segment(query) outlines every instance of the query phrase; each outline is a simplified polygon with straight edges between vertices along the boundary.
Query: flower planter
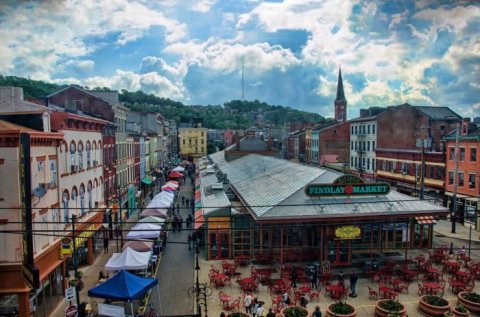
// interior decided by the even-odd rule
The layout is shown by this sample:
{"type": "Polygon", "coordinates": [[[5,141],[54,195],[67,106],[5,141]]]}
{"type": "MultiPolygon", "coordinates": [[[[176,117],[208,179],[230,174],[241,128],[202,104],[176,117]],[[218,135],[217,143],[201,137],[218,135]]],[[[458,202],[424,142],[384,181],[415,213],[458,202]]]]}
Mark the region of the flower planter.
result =
{"type": "Polygon", "coordinates": [[[304,308],[300,306],[289,306],[282,308],[280,311],[280,315],[283,317],[306,317],[309,315],[307,309],[304,308]]]}
{"type": "Polygon", "coordinates": [[[459,292],[458,295],[457,300],[458,298],[458,304],[462,304],[468,311],[474,314],[480,314],[480,302],[476,302],[466,299],[465,296],[470,293],[468,292],[459,292]]]}
{"type": "Polygon", "coordinates": [[[437,296],[428,295],[424,295],[420,297],[420,299],[418,307],[420,311],[429,316],[436,317],[440,317],[444,316],[445,312],[448,312],[450,309],[450,304],[445,299],[446,305],[437,306],[431,304],[426,301],[426,298],[431,297],[435,297],[437,296]]]}
{"type": "Polygon", "coordinates": [[[352,312],[348,314],[343,314],[335,311],[334,306],[340,304],[338,303],[334,303],[332,304],[331,304],[327,307],[326,316],[331,317],[337,317],[341,316],[346,317],[355,317],[356,315],[356,310],[352,305],[345,303],[341,303],[344,305],[350,307],[352,312]]]}
{"type": "Polygon", "coordinates": [[[457,310],[457,307],[455,307],[452,311],[454,316],[457,317],[467,317],[469,316],[469,312],[468,311],[466,312],[461,312],[457,310]]]}
{"type": "MultiPolygon", "coordinates": [[[[384,303],[390,301],[389,299],[381,299],[383,300],[378,300],[375,304],[375,316],[380,317],[387,317],[391,314],[395,312],[396,313],[397,311],[390,310],[386,309],[381,306],[381,303],[384,303]]],[[[403,307],[399,310],[398,311],[398,316],[405,317],[406,317],[406,309],[404,305],[400,303],[399,304],[403,307]]]]}

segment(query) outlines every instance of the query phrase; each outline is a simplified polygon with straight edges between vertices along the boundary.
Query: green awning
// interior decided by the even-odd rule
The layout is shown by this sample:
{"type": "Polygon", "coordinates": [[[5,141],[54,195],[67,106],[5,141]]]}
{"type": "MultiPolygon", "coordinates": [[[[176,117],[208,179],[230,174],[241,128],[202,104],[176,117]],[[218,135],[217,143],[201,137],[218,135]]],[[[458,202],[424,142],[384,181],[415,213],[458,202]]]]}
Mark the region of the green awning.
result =
{"type": "Polygon", "coordinates": [[[151,185],[152,183],[152,178],[147,176],[143,178],[142,181],[144,183],[147,185],[151,185]]]}

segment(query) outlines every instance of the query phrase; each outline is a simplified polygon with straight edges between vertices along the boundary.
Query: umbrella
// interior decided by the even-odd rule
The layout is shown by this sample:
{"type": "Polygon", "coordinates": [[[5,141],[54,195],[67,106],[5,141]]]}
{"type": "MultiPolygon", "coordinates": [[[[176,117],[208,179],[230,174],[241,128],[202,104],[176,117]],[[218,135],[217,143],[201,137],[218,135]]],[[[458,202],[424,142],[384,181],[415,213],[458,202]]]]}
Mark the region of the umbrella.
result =
{"type": "Polygon", "coordinates": [[[135,240],[134,241],[130,241],[126,243],[122,249],[122,251],[126,249],[126,248],[130,248],[136,251],[143,252],[152,251],[153,247],[153,242],[149,241],[135,240]]]}
{"type": "Polygon", "coordinates": [[[137,222],[142,223],[149,223],[158,224],[162,224],[166,221],[164,220],[166,219],[153,216],[149,216],[147,217],[142,219],[137,222]]]}

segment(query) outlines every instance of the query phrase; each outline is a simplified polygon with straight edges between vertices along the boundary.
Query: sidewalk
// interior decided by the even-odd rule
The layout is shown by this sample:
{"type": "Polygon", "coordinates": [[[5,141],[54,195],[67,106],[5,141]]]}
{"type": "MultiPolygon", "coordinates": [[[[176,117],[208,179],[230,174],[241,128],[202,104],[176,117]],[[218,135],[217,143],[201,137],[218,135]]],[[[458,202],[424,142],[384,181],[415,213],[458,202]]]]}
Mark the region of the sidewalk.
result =
{"type": "MultiPolygon", "coordinates": [[[[456,233],[451,233],[452,223],[446,220],[438,220],[434,226],[434,230],[435,234],[439,234],[446,237],[453,238],[465,241],[469,241],[470,229],[458,223],[456,225],[456,233]]],[[[479,233],[475,231],[475,228],[472,228],[471,233],[471,240],[474,242],[480,242],[479,233]]]]}
{"type": "MultiPolygon", "coordinates": [[[[110,239],[109,250],[107,253],[103,253],[99,254],[92,265],[79,267],[79,271],[84,272],[83,276],[84,288],[80,292],[80,302],[85,302],[90,303],[90,299],[88,296],[88,290],[97,285],[98,281],[99,272],[104,270],[104,266],[111,257],[113,253],[121,252],[120,240],[118,238],[118,246],[119,250],[117,252],[117,239],[110,239]]],[[[124,242],[126,241],[126,236],[129,230],[138,222],[139,216],[139,209],[134,213],[126,221],[126,222],[122,231],[124,242]]],[[[63,299],[50,314],[51,317],[64,317],[67,306],[67,302],[63,299]]],[[[145,205],[149,203],[150,199],[147,194],[145,201],[145,205]]]]}

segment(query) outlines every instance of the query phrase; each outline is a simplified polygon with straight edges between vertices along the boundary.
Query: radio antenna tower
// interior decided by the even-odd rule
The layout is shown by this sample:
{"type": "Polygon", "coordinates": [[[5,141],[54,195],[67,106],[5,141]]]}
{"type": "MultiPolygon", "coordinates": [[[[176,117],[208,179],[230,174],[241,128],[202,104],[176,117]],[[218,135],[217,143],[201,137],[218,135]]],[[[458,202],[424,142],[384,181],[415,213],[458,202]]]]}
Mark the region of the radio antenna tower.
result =
{"type": "Polygon", "coordinates": [[[242,90],[242,101],[246,100],[245,99],[244,92],[244,56],[242,56],[242,73],[241,71],[242,78],[242,83],[241,81],[242,88],[241,86],[242,90]]]}

